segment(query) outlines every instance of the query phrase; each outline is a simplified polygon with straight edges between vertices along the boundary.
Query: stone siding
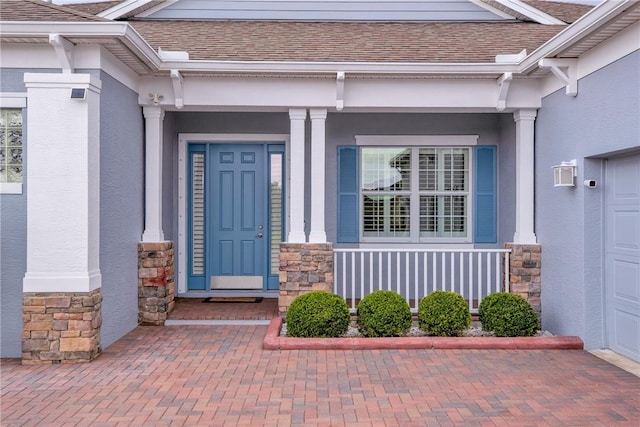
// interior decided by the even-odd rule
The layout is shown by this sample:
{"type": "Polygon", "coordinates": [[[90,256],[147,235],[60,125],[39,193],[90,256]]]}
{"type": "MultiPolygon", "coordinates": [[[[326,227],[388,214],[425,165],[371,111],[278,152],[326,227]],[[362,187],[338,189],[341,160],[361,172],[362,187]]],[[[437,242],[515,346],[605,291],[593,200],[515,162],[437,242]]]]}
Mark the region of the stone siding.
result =
{"type": "Polygon", "coordinates": [[[329,243],[282,243],[280,249],[280,267],[279,280],[280,284],[279,297],[279,314],[284,315],[292,301],[297,296],[314,290],[333,291],[333,245],[329,243]]]}
{"type": "Polygon", "coordinates": [[[102,314],[101,310],[102,296],[100,288],[91,292],[81,293],[23,293],[23,319],[22,364],[33,364],[72,363],[89,362],[96,358],[101,352],[100,341],[100,330],[102,322],[102,314]]]}
{"type": "Polygon", "coordinates": [[[173,310],[175,302],[174,259],[174,246],[172,241],[152,243],[139,243],[138,248],[138,305],[139,309],[138,320],[141,325],[164,325],[169,313],[173,310]]]}
{"type": "Polygon", "coordinates": [[[511,249],[510,260],[510,292],[521,296],[527,300],[540,316],[541,312],[541,245],[532,244],[526,245],[511,243],[505,243],[505,249],[511,249]]]}

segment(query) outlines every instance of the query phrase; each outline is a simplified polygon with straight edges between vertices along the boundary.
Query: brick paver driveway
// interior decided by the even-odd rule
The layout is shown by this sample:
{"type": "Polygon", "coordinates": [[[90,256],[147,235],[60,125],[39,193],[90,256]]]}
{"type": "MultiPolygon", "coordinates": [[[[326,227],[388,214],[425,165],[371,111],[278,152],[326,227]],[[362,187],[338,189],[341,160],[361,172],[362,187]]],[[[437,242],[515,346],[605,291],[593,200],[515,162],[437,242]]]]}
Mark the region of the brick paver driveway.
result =
{"type": "Polygon", "coordinates": [[[530,425],[596,426],[640,425],[640,379],[583,351],[540,350],[536,351],[442,350],[316,351],[265,351],[260,347],[267,327],[210,326],[140,327],[110,347],[94,363],[78,365],[21,366],[17,360],[2,360],[2,379],[1,426],[121,425],[150,426],[161,425],[326,426],[530,425]]]}

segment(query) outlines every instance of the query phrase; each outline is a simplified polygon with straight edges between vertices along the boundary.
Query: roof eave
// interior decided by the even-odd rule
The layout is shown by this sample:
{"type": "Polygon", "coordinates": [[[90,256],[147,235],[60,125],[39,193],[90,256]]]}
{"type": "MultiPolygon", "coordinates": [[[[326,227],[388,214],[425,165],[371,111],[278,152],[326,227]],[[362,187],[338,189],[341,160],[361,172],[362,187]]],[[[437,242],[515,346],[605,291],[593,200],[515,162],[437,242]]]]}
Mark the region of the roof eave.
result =
{"type": "Polygon", "coordinates": [[[637,0],[619,0],[617,1],[606,1],[597,6],[543,44],[525,58],[523,59],[518,68],[521,73],[528,74],[538,67],[538,64],[541,59],[554,57],[574,44],[597,31],[637,2],[637,0]]]}

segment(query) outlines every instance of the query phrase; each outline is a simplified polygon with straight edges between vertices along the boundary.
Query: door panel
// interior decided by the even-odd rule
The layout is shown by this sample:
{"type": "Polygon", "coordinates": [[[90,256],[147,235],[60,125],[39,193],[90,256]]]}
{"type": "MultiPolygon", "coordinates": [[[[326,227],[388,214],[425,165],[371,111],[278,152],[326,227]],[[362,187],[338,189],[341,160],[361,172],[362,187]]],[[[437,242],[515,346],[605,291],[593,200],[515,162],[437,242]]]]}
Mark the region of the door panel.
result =
{"type": "Polygon", "coordinates": [[[605,221],[605,248],[606,332],[608,344],[611,349],[640,362],[640,154],[621,158],[608,160],[605,190],[605,221]]]}
{"type": "Polygon", "coordinates": [[[219,251],[211,257],[211,288],[227,289],[263,289],[263,279],[266,273],[265,266],[265,243],[262,232],[267,222],[265,188],[260,188],[265,182],[265,149],[263,145],[239,144],[235,146],[229,145],[210,144],[211,158],[220,160],[212,162],[212,177],[218,181],[218,185],[210,186],[214,191],[208,195],[218,208],[211,219],[212,229],[207,237],[219,251]]]}

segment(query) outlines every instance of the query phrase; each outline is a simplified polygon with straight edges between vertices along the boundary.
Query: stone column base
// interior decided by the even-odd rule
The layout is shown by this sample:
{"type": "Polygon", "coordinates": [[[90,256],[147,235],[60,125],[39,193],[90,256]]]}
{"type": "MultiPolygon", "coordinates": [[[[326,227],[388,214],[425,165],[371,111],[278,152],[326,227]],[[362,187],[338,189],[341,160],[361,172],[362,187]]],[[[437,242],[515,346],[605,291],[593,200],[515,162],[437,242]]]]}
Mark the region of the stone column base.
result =
{"type": "Polygon", "coordinates": [[[333,256],[333,243],[282,243],[280,247],[279,300],[279,312],[281,316],[285,314],[293,299],[299,295],[315,290],[320,290],[332,292],[334,279],[333,274],[334,263],[333,256]]]}
{"type": "Polygon", "coordinates": [[[511,249],[510,260],[510,292],[514,294],[519,295],[526,299],[537,312],[540,316],[541,312],[541,245],[533,244],[527,244],[505,243],[505,249],[511,249]]]}
{"type": "Polygon", "coordinates": [[[93,361],[101,352],[100,341],[100,331],[102,320],[101,306],[102,298],[101,289],[83,293],[23,293],[23,327],[22,350],[22,364],[80,363],[93,361]]]}
{"type": "Polygon", "coordinates": [[[169,313],[173,310],[175,302],[174,261],[174,247],[172,241],[154,243],[138,243],[138,303],[139,311],[138,315],[139,325],[164,325],[169,313]]]}

